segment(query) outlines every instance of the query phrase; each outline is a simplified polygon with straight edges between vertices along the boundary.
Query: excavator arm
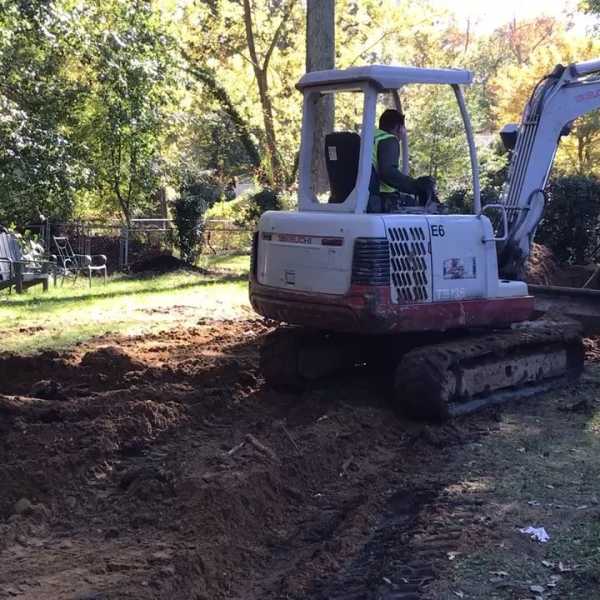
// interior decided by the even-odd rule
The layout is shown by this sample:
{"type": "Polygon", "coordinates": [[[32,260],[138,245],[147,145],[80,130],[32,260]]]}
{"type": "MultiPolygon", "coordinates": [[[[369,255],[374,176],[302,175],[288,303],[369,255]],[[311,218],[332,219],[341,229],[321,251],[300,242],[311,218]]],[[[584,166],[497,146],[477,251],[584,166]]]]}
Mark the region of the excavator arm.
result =
{"type": "Polygon", "coordinates": [[[587,62],[574,63],[566,67],[559,65],[547,76],[538,83],[525,109],[517,134],[510,165],[508,178],[502,197],[502,203],[506,211],[507,221],[506,240],[499,244],[499,269],[502,277],[508,279],[521,279],[537,227],[544,214],[545,202],[544,190],[561,137],[569,133],[573,120],[600,107],[600,59],[587,62]]]}

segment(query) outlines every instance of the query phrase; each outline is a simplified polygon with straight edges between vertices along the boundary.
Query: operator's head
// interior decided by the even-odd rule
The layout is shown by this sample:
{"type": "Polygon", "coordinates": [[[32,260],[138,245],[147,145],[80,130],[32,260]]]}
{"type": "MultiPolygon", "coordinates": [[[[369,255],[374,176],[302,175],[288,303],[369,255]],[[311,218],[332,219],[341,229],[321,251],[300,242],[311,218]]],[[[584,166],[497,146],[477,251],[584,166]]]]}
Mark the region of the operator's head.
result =
{"type": "Polygon", "coordinates": [[[386,109],[381,115],[379,121],[379,129],[383,130],[399,138],[405,126],[405,115],[394,109],[386,109]]]}

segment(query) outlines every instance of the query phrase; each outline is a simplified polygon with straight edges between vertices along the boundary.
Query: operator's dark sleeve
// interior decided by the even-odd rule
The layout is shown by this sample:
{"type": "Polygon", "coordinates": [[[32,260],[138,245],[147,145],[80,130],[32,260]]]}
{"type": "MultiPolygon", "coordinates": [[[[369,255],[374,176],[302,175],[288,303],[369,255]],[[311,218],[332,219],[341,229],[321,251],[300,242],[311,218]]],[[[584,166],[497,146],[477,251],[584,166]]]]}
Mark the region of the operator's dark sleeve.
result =
{"type": "Polygon", "coordinates": [[[396,138],[387,138],[379,142],[377,153],[378,165],[378,175],[381,181],[401,192],[418,195],[422,191],[416,179],[404,174],[398,169],[400,150],[400,144],[396,138]]]}

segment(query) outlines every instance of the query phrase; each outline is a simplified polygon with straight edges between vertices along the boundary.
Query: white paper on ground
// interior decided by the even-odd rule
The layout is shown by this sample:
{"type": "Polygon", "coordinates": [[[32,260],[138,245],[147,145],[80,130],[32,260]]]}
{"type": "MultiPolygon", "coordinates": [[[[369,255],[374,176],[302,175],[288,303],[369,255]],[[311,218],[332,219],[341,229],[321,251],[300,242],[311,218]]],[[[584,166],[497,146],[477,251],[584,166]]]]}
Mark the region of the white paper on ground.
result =
{"type": "Polygon", "coordinates": [[[550,537],[546,531],[544,527],[534,528],[536,527],[528,526],[530,527],[520,529],[519,531],[530,536],[530,538],[541,543],[545,543],[549,541],[550,537]]]}

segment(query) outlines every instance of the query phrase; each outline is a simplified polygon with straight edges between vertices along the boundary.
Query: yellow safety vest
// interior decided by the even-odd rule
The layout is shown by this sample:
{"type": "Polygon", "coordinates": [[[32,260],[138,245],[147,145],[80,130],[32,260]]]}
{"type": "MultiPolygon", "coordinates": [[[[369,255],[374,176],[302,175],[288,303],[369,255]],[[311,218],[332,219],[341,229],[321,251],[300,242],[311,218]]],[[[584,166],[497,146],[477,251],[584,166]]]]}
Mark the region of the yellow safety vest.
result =
{"type": "MultiPolygon", "coordinates": [[[[376,128],[374,136],[374,142],[372,154],[372,163],[378,175],[379,175],[378,166],[378,146],[380,142],[386,139],[391,138],[395,138],[395,136],[383,130],[376,128]]],[[[393,193],[398,191],[385,183],[380,179],[380,183],[379,190],[382,193],[393,193]]],[[[398,163],[395,167],[399,168],[398,163]]]]}

